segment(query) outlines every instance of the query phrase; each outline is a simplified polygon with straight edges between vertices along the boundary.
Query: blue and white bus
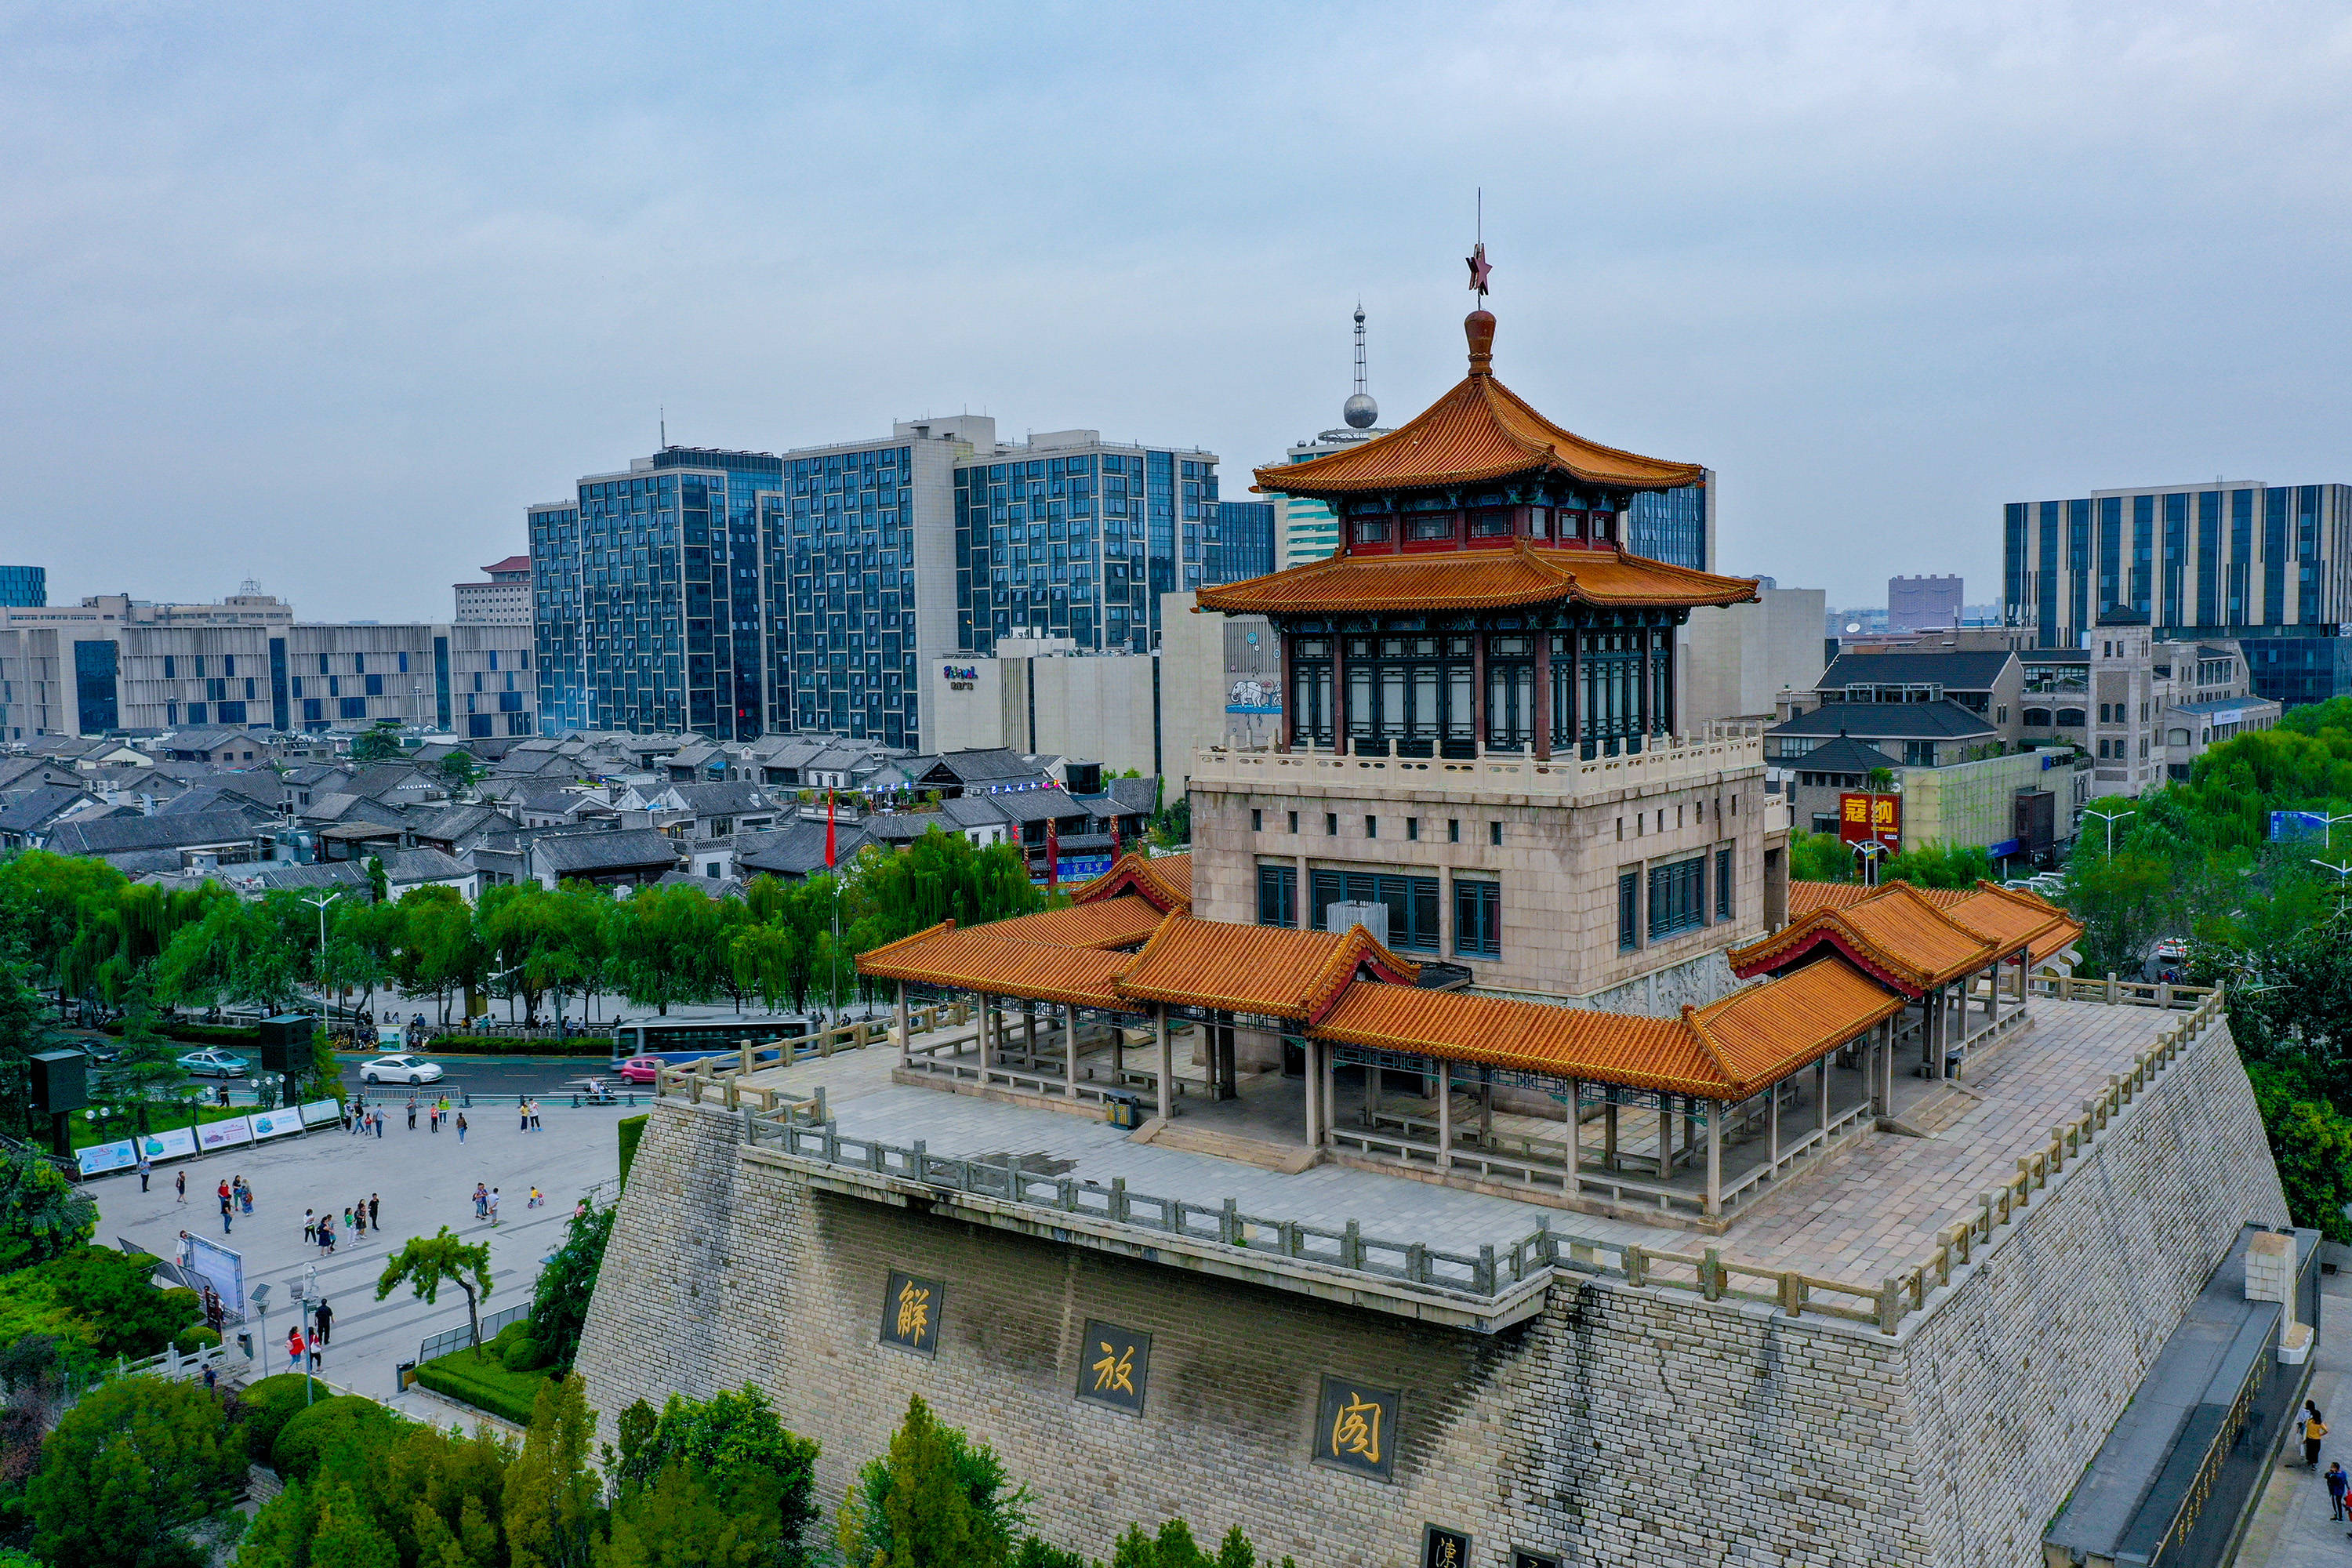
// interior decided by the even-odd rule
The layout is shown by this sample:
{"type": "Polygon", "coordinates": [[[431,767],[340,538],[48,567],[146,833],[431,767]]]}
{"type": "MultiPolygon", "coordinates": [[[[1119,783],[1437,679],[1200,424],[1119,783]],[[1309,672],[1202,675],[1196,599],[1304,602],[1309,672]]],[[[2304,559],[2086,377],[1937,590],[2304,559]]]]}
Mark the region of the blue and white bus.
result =
{"type": "Polygon", "coordinates": [[[621,1022],[614,1026],[612,1070],[617,1073],[627,1059],[641,1057],[656,1057],[673,1066],[740,1047],[747,1040],[756,1047],[771,1046],[782,1039],[798,1039],[813,1032],[810,1019],[799,1015],[736,1015],[694,1017],[652,1017],[621,1022]]]}

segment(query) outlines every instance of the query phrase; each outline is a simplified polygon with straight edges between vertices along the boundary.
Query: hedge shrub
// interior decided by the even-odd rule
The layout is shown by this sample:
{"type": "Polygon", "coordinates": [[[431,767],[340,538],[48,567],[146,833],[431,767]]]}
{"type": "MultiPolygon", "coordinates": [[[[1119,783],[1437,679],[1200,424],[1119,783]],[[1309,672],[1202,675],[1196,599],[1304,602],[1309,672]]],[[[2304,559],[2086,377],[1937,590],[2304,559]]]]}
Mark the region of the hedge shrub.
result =
{"type": "MultiPolygon", "coordinates": [[[[165,1020],[157,1022],[157,1032],[171,1040],[199,1045],[258,1047],[259,1030],[250,1027],[180,1023],[165,1020]]],[[[118,1020],[99,1026],[100,1032],[120,1037],[124,1032],[123,1022],[118,1020]]]]}
{"type": "Polygon", "coordinates": [[[383,1405],[358,1394],[334,1395],[296,1411],[285,1423],[271,1448],[271,1465],[284,1479],[310,1481],[327,1455],[347,1441],[364,1445],[387,1436],[397,1418],[383,1405]]]}
{"type": "Polygon", "coordinates": [[[500,1356],[501,1363],[509,1372],[522,1373],[544,1370],[547,1363],[543,1347],[539,1341],[526,1334],[519,1336],[502,1347],[500,1356]]]}
{"type": "Polygon", "coordinates": [[[548,1382],[545,1373],[509,1371],[501,1364],[497,1352],[488,1346],[478,1359],[468,1350],[461,1350],[420,1364],[415,1373],[416,1380],[428,1389],[520,1426],[528,1426],[538,1390],[548,1382]]]}
{"type": "Polygon", "coordinates": [[[620,1183],[625,1190],[631,1166],[649,1119],[649,1112],[621,1119],[617,1123],[620,1183]]]}
{"type": "Polygon", "coordinates": [[[313,1405],[335,1396],[326,1384],[291,1373],[264,1377],[246,1386],[240,1395],[241,1420],[249,1458],[255,1462],[269,1464],[277,1439],[290,1418],[306,1407],[304,1384],[310,1384],[310,1400],[313,1405]]]}
{"type": "Polygon", "coordinates": [[[171,1342],[173,1349],[183,1356],[194,1354],[199,1351],[217,1347],[223,1342],[220,1333],[208,1326],[199,1324],[185,1329],[174,1335],[171,1342]]]}

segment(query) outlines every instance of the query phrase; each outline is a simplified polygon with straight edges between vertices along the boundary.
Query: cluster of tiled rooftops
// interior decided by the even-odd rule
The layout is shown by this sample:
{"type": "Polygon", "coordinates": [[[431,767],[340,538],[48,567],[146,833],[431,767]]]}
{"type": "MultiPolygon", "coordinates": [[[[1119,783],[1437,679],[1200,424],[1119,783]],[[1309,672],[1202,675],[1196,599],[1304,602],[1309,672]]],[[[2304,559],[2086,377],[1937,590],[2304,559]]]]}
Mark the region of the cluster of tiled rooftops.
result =
{"type": "Polygon", "coordinates": [[[1969,1047],[2024,1016],[2030,971],[2078,939],[2080,926],[2037,897],[1986,884],[1957,893],[1797,884],[1797,916],[1778,933],[1728,953],[1735,973],[1756,981],[1711,1005],[1664,1019],[1439,989],[1358,926],[1339,934],[1205,921],[1191,915],[1190,856],[1127,857],[1063,909],[967,929],[948,921],[861,955],[865,974],[898,983],[902,1021],[909,992],[977,998],[981,1023],[970,1035],[919,1047],[901,1031],[902,1071],[915,1080],[1074,1102],[1134,1088],[1162,1120],[1243,1097],[1235,1070],[1237,1032],[1275,1038],[1301,1063],[1305,1146],[1318,1157],[1376,1163],[1418,1174],[1590,1200],[1595,1185],[1654,1211],[1666,1194],[1624,1177],[1629,1170],[1668,1183],[1690,1165],[1689,1206],[1711,1216],[1725,1211],[1724,1139],[1764,1142],[1762,1179],[1843,1127],[1887,1112],[1898,1060],[1918,1059],[1936,1079],[1969,1047]],[[1188,1023],[1199,1028],[1210,1106],[1185,1106],[1171,1033],[1188,1023]],[[1574,1118],[1575,1131],[1510,1141],[1511,1157],[1496,1158],[1491,1128],[1498,1106],[1517,1123],[1574,1118]],[[1782,1089],[1813,1068],[1811,1121],[1781,1149],[1782,1089]],[[1386,1074],[1417,1079],[1427,1114],[1383,1111],[1386,1074]],[[1863,1070],[1833,1129],[1831,1058],[1863,1070]],[[1343,1120],[1337,1104],[1341,1066],[1357,1068],[1365,1113],[1343,1120]],[[1603,1123],[1598,1170],[1584,1172],[1583,1122],[1603,1123]],[[1468,1093],[1481,1131],[1454,1125],[1455,1098],[1468,1093]],[[1129,1028],[1150,1030],[1140,1061],[1130,1067],[1129,1028]],[[1639,1117],[1641,1141],[1620,1116],[1639,1117]]]}

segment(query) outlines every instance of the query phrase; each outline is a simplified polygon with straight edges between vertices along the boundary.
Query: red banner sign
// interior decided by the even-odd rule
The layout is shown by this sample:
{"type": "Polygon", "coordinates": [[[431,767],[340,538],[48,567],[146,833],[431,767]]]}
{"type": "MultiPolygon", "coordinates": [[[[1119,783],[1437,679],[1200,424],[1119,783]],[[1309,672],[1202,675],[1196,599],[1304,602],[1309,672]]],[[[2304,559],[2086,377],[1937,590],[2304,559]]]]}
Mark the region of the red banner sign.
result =
{"type": "Polygon", "coordinates": [[[1841,841],[1851,846],[1877,840],[1892,851],[1899,847],[1900,827],[1900,795],[1890,794],[1845,793],[1840,796],[1839,836],[1841,841]]]}

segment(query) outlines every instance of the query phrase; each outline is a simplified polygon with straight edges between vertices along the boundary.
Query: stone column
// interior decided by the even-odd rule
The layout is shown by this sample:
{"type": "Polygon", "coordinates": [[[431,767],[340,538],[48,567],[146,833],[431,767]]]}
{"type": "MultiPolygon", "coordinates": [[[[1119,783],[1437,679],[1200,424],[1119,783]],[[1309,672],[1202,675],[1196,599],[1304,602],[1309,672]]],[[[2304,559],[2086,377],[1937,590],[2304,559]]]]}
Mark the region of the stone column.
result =
{"type": "Polygon", "coordinates": [[[1450,1062],[1440,1058],[1431,1058],[1435,1080],[1438,1115],[1438,1167],[1441,1171],[1452,1169],[1453,1127],[1450,1062]]]}
{"type": "Polygon", "coordinates": [[[1320,1143],[1319,1107],[1320,1083],[1319,1043],[1309,1037],[1303,1041],[1305,1059],[1303,1079],[1306,1132],[1306,1142],[1309,1147],[1318,1147],[1320,1143]]]}
{"type": "Polygon", "coordinates": [[[1571,1195],[1577,1191],[1577,1178],[1580,1171],[1580,1080],[1570,1079],[1569,1084],[1569,1099],[1567,1122],[1568,1135],[1568,1162],[1569,1191],[1571,1195]]]}
{"type": "Polygon", "coordinates": [[[1603,1128],[1603,1169],[1613,1174],[1618,1171],[1620,1119],[1620,1105],[1616,1085],[1606,1086],[1609,1097],[1604,1103],[1603,1128]]]}
{"type": "Polygon", "coordinates": [[[1547,629],[1535,631],[1533,637],[1535,655],[1531,701],[1534,708],[1530,755],[1535,762],[1548,762],[1551,755],[1551,647],[1553,633],[1547,629]]]}
{"type": "Polygon", "coordinates": [[[1816,1060],[1814,1067],[1814,1086],[1815,1097],[1814,1121],[1816,1130],[1825,1133],[1830,1121],[1830,1058],[1825,1055],[1816,1060]]]}
{"type": "MultiPolygon", "coordinates": [[[[903,980],[897,983],[896,993],[896,1020],[901,1068],[910,1066],[911,1058],[910,1015],[906,984],[903,980]]],[[[788,1047],[785,1053],[785,1061],[791,1060],[788,1047]]]]}
{"type": "Polygon", "coordinates": [[[981,1020],[980,1040],[982,1065],[984,1069],[996,1066],[996,1055],[1000,1043],[997,1034],[997,1008],[993,998],[980,993],[981,1020]]]}
{"type": "Polygon", "coordinates": [[[1720,1100],[1710,1100],[1707,1122],[1707,1159],[1706,1212],[1710,1217],[1721,1213],[1722,1161],[1723,1146],[1722,1128],[1727,1103],[1720,1100]]]}
{"type": "Polygon", "coordinates": [[[1218,1097],[1222,1100],[1238,1099],[1236,1060],[1236,1028],[1231,1013],[1220,1015],[1223,1020],[1217,1030],[1222,1042],[1221,1068],[1218,1082],[1218,1097]]]}
{"type": "Polygon", "coordinates": [[[1023,1013],[1024,1054],[1027,1059],[1027,1066],[1032,1071],[1035,1069],[1038,1046],[1036,1018],[1034,1002],[1023,1013]]]}
{"type": "Polygon", "coordinates": [[[1067,1098],[1075,1101],[1077,1098],[1078,1026],[1076,1007],[1066,1005],[1064,1011],[1065,1031],[1065,1091],[1067,1098]]]}
{"type": "Polygon", "coordinates": [[[1158,1113],[1163,1121],[1173,1117],[1173,1055],[1166,1007],[1157,1004],[1152,1009],[1156,1035],[1158,1082],[1158,1113]]]}
{"type": "Polygon", "coordinates": [[[1780,1153],[1780,1122],[1783,1080],[1777,1080],[1769,1088],[1767,1098],[1768,1146],[1768,1164],[1777,1179],[1780,1153]]]}
{"type": "Polygon", "coordinates": [[[1337,1076],[1336,1047],[1322,1044],[1319,1047],[1321,1054],[1321,1079],[1319,1142],[1327,1143],[1330,1141],[1330,1134],[1337,1122],[1337,1105],[1336,1101],[1337,1076]]]}
{"type": "Polygon", "coordinates": [[[1657,1143],[1656,1157],[1657,1175],[1662,1183],[1671,1179],[1673,1155],[1674,1097],[1660,1090],[1657,1112],[1657,1143]]]}

